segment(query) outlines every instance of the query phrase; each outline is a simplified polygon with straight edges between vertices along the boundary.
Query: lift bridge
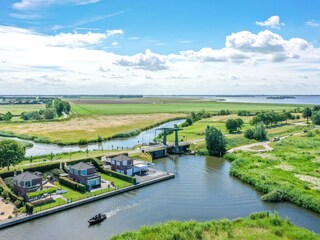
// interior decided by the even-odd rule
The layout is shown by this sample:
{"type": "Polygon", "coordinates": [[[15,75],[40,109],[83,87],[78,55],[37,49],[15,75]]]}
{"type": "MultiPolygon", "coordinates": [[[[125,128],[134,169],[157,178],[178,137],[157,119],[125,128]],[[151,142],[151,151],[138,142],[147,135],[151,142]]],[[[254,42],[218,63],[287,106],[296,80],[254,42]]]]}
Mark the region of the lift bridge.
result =
{"type": "Polygon", "coordinates": [[[171,128],[167,127],[163,127],[165,128],[159,128],[155,130],[158,131],[163,131],[163,139],[162,143],[167,149],[168,153],[171,153],[180,154],[186,151],[190,144],[186,143],[182,143],[182,141],[179,145],[179,136],[178,132],[184,129],[176,127],[171,128]],[[167,143],[167,135],[173,133],[174,131],[175,137],[174,145],[171,144],[171,145],[167,143]]]}

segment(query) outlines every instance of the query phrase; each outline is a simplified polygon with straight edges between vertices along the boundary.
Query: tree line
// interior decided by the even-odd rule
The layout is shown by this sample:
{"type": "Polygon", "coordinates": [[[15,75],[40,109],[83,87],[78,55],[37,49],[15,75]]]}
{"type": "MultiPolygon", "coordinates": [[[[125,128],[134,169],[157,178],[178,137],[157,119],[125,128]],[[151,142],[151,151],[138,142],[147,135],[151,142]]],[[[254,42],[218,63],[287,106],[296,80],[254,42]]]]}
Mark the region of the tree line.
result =
{"type": "Polygon", "coordinates": [[[47,101],[46,105],[46,109],[37,111],[27,112],[23,112],[20,117],[24,120],[48,120],[56,118],[57,116],[59,117],[63,115],[63,113],[69,114],[69,113],[71,109],[71,105],[66,101],[57,98],[53,100],[47,101]]]}

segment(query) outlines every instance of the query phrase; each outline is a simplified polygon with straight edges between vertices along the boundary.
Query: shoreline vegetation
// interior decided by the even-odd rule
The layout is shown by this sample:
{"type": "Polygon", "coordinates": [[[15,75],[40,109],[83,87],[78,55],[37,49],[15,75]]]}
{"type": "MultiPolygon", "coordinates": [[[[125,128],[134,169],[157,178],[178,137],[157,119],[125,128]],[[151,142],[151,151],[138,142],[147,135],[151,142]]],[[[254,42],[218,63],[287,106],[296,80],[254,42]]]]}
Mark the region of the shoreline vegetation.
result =
{"type": "Polygon", "coordinates": [[[320,238],[317,234],[300,227],[295,226],[292,222],[279,216],[277,213],[259,212],[261,213],[253,213],[248,217],[231,220],[226,219],[203,222],[190,221],[184,222],[172,221],[152,226],[142,227],[135,232],[132,231],[113,236],[111,240],[140,240],[145,239],[154,240],[159,239],[166,240],[177,239],[181,240],[204,239],[215,239],[219,240],[228,239],[246,240],[251,239],[268,240],[273,239],[275,240],[280,239],[289,240],[293,239],[300,240],[319,240],[320,238]]]}

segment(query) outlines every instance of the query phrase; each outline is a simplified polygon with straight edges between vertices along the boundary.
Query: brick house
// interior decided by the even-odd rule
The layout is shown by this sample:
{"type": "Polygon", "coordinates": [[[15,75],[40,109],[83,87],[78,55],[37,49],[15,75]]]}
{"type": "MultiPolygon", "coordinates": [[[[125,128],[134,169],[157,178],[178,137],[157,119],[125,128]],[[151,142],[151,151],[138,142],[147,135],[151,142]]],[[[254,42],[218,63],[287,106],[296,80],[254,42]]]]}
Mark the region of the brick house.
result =
{"type": "Polygon", "coordinates": [[[25,172],[20,174],[14,177],[13,178],[13,190],[16,194],[25,198],[26,198],[26,194],[29,192],[34,192],[38,190],[39,188],[41,191],[42,187],[42,176],[27,171],[25,172]]]}
{"type": "Polygon", "coordinates": [[[96,188],[101,186],[101,178],[100,176],[96,174],[96,170],[94,166],[90,164],[84,162],[80,162],[74,165],[70,166],[69,167],[69,176],[72,180],[77,182],[86,186],[88,190],[91,190],[92,188],[96,188]]]}
{"type": "Polygon", "coordinates": [[[133,159],[126,155],[118,155],[120,156],[112,157],[111,160],[111,170],[121,173],[126,175],[131,176],[133,175],[133,159]]]}

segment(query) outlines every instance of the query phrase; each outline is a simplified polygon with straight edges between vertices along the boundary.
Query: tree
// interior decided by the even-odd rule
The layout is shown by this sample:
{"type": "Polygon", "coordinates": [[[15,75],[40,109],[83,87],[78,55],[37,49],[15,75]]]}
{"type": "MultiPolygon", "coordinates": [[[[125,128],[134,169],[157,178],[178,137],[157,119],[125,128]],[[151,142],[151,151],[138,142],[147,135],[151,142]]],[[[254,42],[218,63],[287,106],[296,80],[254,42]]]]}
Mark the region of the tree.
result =
{"type": "Polygon", "coordinates": [[[230,133],[235,132],[241,129],[244,123],[242,119],[240,118],[236,119],[228,119],[226,123],[226,127],[229,132],[230,133]]]}
{"type": "Polygon", "coordinates": [[[307,123],[309,123],[309,118],[313,117],[312,116],[312,110],[308,107],[304,109],[303,112],[303,117],[307,119],[307,123]]]}
{"type": "Polygon", "coordinates": [[[252,128],[246,130],[244,136],[249,139],[261,140],[265,140],[267,139],[267,135],[266,126],[262,123],[264,122],[261,122],[257,124],[252,128]]]}
{"type": "Polygon", "coordinates": [[[313,113],[312,117],[312,121],[314,125],[320,125],[320,111],[313,113]]]}
{"type": "Polygon", "coordinates": [[[207,126],[205,134],[206,144],[209,154],[209,155],[216,156],[220,157],[226,153],[226,147],[227,143],[225,138],[221,131],[216,128],[212,126],[207,126]]]}
{"type": "Polygon", "coordinates": [[[314,105],[313,107],[313,111],[320,111],[320,105],[314,105]]]}
{"type": "Polygon", "coordinates": [[[45,109],[43,113],[44,119],[54,119],[56,115],[55,111],[53,109],[47,108],[49,109],[45,109]]]}
{"type": "Polygon", "coordinates": [[[23,145],[13,140],[4,140],[0,142],[0,165],[2,166],[7,165],[8,171],[9,169],[10,164],[16,164],[22,161],[25,155],[25,149],[23,145]]]}

